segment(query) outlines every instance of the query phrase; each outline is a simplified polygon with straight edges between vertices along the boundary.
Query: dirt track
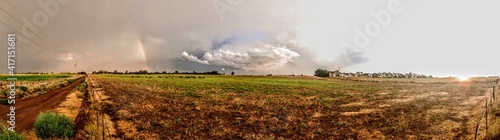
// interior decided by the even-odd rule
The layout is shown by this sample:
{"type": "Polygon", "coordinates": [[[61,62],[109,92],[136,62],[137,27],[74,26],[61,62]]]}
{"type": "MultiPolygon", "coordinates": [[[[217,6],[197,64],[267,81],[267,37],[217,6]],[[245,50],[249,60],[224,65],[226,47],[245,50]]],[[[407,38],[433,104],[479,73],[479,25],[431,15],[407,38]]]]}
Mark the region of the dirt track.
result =
{"type": "MultiPolygon", "coordinates": [[[[63,101],[64,101],[69,92],[73,89],[78,85],[84,81],[83,76],[72,83],[68,86],[56,89],[49,91],[45,94],[41,95],[31,98],[19,100],[16,100],[15,108],[16,118],[16,124],[15,128],[16,132],[21,132],[33,128],[34,123],[35,119],[40,112],[44,112],[54,108],[63,101]]],[[[10,111],[10,105],[0,105],[0,118],[5,121],[9,119],[7,115],[10,111]]],[[[6,122],[1,122],[4,123],[6,122]]]]}

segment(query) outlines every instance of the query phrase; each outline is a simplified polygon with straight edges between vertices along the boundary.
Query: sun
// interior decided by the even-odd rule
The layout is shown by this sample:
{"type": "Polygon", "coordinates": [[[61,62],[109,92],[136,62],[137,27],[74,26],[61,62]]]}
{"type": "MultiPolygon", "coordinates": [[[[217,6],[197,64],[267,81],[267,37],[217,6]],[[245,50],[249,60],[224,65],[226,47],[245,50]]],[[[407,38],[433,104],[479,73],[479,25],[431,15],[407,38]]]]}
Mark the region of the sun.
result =
{"type": "Polygon", "coordinates": [[[469,80],[469,77],[461,76],[457,76],[456,78],[460,81],[465,81],[469,80]]]}

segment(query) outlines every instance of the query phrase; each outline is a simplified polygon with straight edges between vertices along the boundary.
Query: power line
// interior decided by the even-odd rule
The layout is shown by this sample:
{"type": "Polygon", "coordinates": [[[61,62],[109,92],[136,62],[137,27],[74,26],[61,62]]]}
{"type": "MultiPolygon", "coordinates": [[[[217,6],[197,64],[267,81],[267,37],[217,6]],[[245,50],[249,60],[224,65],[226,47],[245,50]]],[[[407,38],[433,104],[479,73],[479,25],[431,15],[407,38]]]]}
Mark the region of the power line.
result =
{"type": "MultiPolygon", "coordinates": [[[[22,34],[19,35],[26,37],[25,38],[31,42],[36,44],[37,45],[41,48],[42,48],[48,52],[51,53],[50,51],[41,45],[34,41],[28,37],[22,34]]],[[[4,24],[4,25],[13,30],[17,32],[20,32],[10,26],[4,22],[0,20],[0,23],[4,24]]]]}
{"type": "MultiPolygon", "coordinates": [[[[25,36],[21,34],[21,36],[24,36],[24,38],[31,42],[35,43],[37,45],[41,48],[45,49],[45,52],[37,49],[37,51],[39,51],[45,53],[54,57],[58,59],[63,59],[51,53],[47,50],[37,43],[31,40],[25,36]]],[[[27,43],[24,44],[28,46],[31,48],[35,49],[35,48],[27,43]]],[[[2,23],[8,27],[10,28],[10,27],[1,21],[0,22],[1,23],[2,23]]],[[[8,33],[0,32],[6,34],[8,33]]]]}
{"type": "MultiPolygon", "coordinates": [[[[25,17],[27,17],[23,14],[14,6],[7,0],[3,0],[6,2],[13,8],[14,8],[15,11],[21,15],[21,16],[25,17]]],[[[23,23],[19,20],[13,16],[13,15],[6,11],[6,10],[0,7],[0,9],[2,9],[2,11],[3,11],[13,18],[23,26],[23,23]]],[[[37,37],[46,43],[46,44],[51,45],[53,44],[51,43],[50,43],[36,34],[34,35],[37,37]]],[[[42,35],[43,33],[46,37],[48,35],[44,34],[41,30],[39,31],[42,35]]],[[[31,32],[35,32],[29,28],[27,29],[30,30],[31,32]]]]}
{"type": "MultiPolygon", "coordinates": [[[[32,42],[38,45],[38,46],[51,53],[51,51],[49,49],[45,48],[41,45],[28,37],[23,35],[26,38],[32,42]]],[[[7,14],[14,18],[15,20],[19,22],[22,27],[23,25],[21,24],[23,23],[18,20],[12,15],[4,9],[1,6],[0,9],[6,13],[7,14]]],[[[0,23],[4,24],[5,25],[11,29],[17,32],[19,32],[19,31],[13,28],[4,22],[0,21],[0,23]]],[[[40,39],[40,40],[44,41],[47,45],[52,45],[45,40],[36,34],[34,35],[40,39]]]]}
{"type": "MultiPolygon", "coordinates": [[[[39,48],[36,48],[30,45],[25,43],[25,45],[37,51],[43,52],[44,53],[48,55],[50,55],[56,58],[61,59],[59,58],[58,57],[51,54],[49,54],[40,50],[39,48]]],[[[0,33],[7,35],[9,33],[1,32],[0,30],[0,33]]]]}

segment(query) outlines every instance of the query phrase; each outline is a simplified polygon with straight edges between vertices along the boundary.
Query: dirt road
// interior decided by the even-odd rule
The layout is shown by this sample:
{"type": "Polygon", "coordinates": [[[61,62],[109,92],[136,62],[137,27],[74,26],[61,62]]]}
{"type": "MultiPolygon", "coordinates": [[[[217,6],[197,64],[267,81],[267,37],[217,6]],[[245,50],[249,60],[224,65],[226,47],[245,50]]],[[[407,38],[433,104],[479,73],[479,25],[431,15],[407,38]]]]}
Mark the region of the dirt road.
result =
{"type": "MultiPolygon", "coordinates": [[[[63,101],[64,101],[69,92],[73,89],[78,85],[84,81],[84,77],[81,77],[74,82],[69,85],[68,86],[49,91],[45,94],[41,95],[31,98],[26,99],[16,100],[15,109],[16,124],[15,127],[16,132],[20,132],[31,129],[34,125],[35,119],[40,112],[44,112],[54,108],[63,101]]],[[[0,105],[0,118],[7,122],[8,117],[7,115],[10,111],[10,105],[0,105]]],[[[4,123],[6,122],[1,122],[4,123]]]]}

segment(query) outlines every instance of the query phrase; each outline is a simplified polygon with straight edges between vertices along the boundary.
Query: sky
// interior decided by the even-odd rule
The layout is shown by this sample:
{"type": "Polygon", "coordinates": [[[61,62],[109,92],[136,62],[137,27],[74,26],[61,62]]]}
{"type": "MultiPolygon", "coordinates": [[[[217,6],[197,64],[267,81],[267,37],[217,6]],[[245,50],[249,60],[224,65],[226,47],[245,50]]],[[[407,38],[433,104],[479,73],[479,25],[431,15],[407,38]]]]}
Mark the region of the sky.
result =
{"type": "MultiPolygon", "coordinates": [[[[470,1],[444,0],[439,1],[425,0],[380,0],[376,1],[362,0],[341,1],[337,0],[169,0],[151,0],[145,1],[125,0],[0,0],[0,36],[5,36],[0,41],[3,48],[7,47],[7,33],[16,33],[16,72],[74,72],[76,62],[76,71],[89,71],[100,70],[137,71],[143,69],[150,71],[216,71],[228,73],[234,71],[238,74],[313,74],[317,68],[352,72],[385,72],[414,73],[438,76],[478,76],[499,75],[500,69],[496,56],[500,50],[500,17],[499,1],[490,0],[470,1]]],[[[1,73],[7,73],[7,48],[0,55],[1,73]]]]}

